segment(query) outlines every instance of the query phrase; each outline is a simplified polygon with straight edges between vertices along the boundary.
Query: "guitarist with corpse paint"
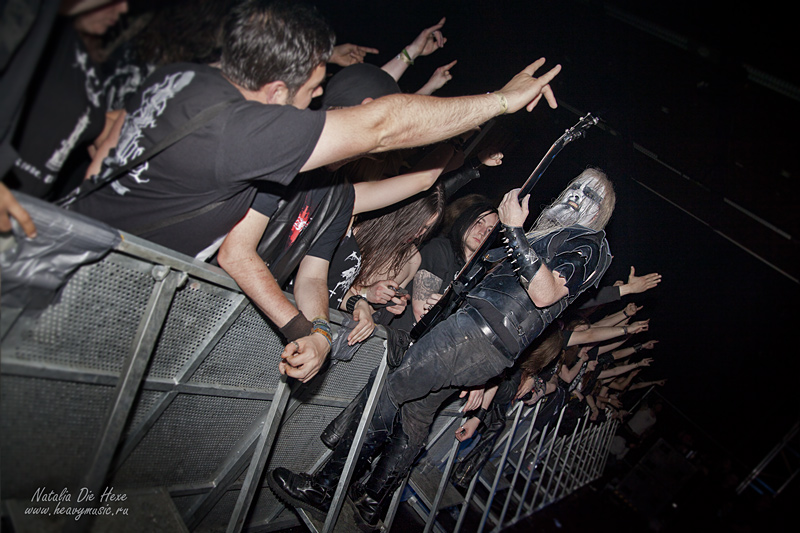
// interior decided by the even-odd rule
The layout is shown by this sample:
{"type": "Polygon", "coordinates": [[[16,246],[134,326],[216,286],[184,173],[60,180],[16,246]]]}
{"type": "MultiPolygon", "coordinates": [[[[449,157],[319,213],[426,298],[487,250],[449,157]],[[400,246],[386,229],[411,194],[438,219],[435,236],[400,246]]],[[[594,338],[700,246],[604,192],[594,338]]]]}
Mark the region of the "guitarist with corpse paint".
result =
{"type": "MultiPolygon", "coordinates": [[[[482,386],[514,363],[518,355],[534,341],[583,291],[598,284],[610,263],[611,257],[603,229],[611,216],[615,202],[614,188],[602,171],[590,168],[573,180],[554,203],[542,211],[532,231],[525,233],[522,227],[528,215],[529,193],[519,199],[519,188],[508,192],[497,209],[509,260],[499,261],[473,289],[467,292],[465,301],[456,311],[411,345],[399,366],[388,376],[378,399],[352,478],[360,479],[372,463],[372,471],[366,479],[351,485],[349,495],[354,505],[355,518],[365,530],[376,527],[394,491],[404,479],[424,444],[445,392],[482,386]]],[[[336,469],[341,473],[341,463],[330,461],[317,475],[297,474],[283,468],[274,469],[268,476],[269,485],[281,499],[301,508],[322,511],[329,505],[331,495],[320,481],[336,469]]],[[[360,420],[354,416],[351,426],[339,441],[332,456],[336,457],[351,447],[360,420]]]]}
{"type": "MultiPolygon", "coordinates": [[[[427,294],[424,302],[418,300],[414,315],[417,322],[411,330],[409,335],[412,342],[417,340],[439,322],[454,313],[463,303],[467,293],[478,284],[486,273],[487,263],[495,262],[503,257],[493,257],[488,253],[495,241],[501,227],[496,224],[485,234],[482,241],[467,256],[467,262],[460,270],[443,294],[427,294]]],[[[579,122],[569,129],[554,143],[522,186],[517,192],[520,197],[528,196],[536,184],[554,159],[567,144],[576,139],[583,137],[588,129],[599,122],[599,119],[587,113],[579,122]]]]}

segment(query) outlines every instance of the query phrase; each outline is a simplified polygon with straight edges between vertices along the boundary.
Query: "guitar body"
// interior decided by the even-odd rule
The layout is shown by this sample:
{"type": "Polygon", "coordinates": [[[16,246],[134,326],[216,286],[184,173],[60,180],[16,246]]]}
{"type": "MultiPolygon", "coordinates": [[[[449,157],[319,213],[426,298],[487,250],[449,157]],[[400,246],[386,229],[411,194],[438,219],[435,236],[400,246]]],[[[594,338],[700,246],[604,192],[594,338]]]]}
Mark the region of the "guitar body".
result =
{"type": "Polygon", "coordinates": [[[487,264],[483,261],[478,261],[468,273],[463,276],[458,276],[448,288],[437,303],[426,313],[414,327],[410,333],[412,339],[417,341],[423,333],[429,330],[436,324],[453,314],[464,302],[468,293],[482,281],[487,271],[487,264]]]}
{"type": "MultiPolygon", "coordinates": [[[[437,324],[451,315],[461,306],[470,290],[480,283],[487,271],[485,258],[499,232],[499,222],[487,236],[470,261],[468,261],[445,291],[440,299],[420,320],[411,330],[410,335],[413,341],[417,341],[420,337],[429,331],[437,324]]],[[[529,193],[557,154],[571,141],[584,135],[586,130],[600,121],[588,113],[574,126],[566,131],[551,147],[523,185],[519,193],[520,199],[529,193]]]]}

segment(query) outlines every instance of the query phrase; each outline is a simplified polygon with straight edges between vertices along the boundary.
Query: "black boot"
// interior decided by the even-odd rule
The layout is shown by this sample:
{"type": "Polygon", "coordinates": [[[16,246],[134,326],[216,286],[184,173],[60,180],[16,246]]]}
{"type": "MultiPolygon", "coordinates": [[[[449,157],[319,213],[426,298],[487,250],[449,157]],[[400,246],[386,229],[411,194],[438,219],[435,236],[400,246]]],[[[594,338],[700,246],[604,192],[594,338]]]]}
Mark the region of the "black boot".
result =
{"type": "Polygon", "coordinates": [[[278,498],[293,507],[303,509],[310,512],[313,517],[319,520],[324,521],[328,512],[335,488],[335,484],[332,489],[318,481],[315,476],[304,473],[297,474],[283,467],[279,467],[268,473],[267,479],[268,484],[278,498]]]}
{"type": "Polygon", "coordinates": [[[450,478],[458,487],[466,489],[469,485],[476,473],[482,469],[490,457],[496,442],[505,427],[505,417],[491,421],[481,434],[481,438],[466,457],[456,465],[450,478]]]}
{"type": "Polygon", "coordinates": [[[363,484],[358,483],[352,484],[348,493],[352,504],[357,525],[363,532],[372,532],[378,529],[380,520],[385,513],[394,493],[407,475],[421,447],[411,445],[408,437],[402,429],[401,424],[396,424],[396,428],[392,435],[388,444],[369,477],[363,484]]]}
{"type": "MultiPolygon", "coordinates": [[[[278,498],[293,506],[309,511],[317,520],[324,520],[329,510],[332,499],[342,473],[360,421],[360,417],[354,419],[344,435],[339,441],[329,460],[321,470],[314,475],[302,473],[296,474],[285,468],[279,467],[269,473],[268,484],[278,498]]],[[[387,431],[374,431],[371,427],[366,436],[359,455],[356,460],[352,480],[359,480],[367,470],[371,460],[381,445],[386,441],[387,431]]]]}
{"type": "Polygon", "coordinates": [[[363,413],[363,409],[366,404],[372,381],[371,379],[362,390],[340,414],[330,422],[328,426],[323,431],[319,438],[328,449],[335,449],[340,440],[346,431],[352,426],[355,420],[356,426],[363,413]]]}

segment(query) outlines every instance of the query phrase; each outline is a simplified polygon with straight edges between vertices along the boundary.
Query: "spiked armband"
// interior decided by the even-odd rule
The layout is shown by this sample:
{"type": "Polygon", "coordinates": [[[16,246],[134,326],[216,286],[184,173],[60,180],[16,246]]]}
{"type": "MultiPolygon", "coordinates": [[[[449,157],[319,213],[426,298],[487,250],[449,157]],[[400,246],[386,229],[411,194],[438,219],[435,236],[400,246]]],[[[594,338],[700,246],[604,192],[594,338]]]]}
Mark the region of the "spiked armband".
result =
{"type": "Polygon", "coordinates": [[[521,227],[512,227],[503,224],[504,242],[506,246],[506,254],[511,260],[514,266],[514,271],[517,275],[523,288],[527,290],[531,281],[541,265],[541,260],[531,247],[523,230],[521,227]]]}

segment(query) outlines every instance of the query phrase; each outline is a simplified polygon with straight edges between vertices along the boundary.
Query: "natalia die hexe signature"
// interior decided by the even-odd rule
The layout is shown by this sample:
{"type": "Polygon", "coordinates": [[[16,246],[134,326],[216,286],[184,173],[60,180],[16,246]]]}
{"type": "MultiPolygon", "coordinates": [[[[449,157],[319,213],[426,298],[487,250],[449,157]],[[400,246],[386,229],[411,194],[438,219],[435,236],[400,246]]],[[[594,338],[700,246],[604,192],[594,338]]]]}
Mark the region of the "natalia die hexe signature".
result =
{"type": "Polygon", "coordinates": [[[78,520],[85,515],[99,516],[103,515],[110,516],[121,515],[128,516],[128,507],[122,506],[128,499],[127,494],[115,492],[113,487],[106,487],[99,496],[87,488],[83,487],[74,495],[65,487],[59,492],[42,487],[38,487],[31,498],[32,505],[25,509],[25,515],[67,516],[71,516],[78,520]]]}

